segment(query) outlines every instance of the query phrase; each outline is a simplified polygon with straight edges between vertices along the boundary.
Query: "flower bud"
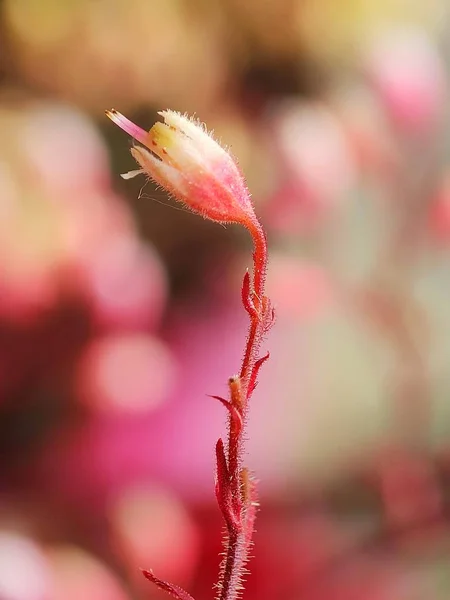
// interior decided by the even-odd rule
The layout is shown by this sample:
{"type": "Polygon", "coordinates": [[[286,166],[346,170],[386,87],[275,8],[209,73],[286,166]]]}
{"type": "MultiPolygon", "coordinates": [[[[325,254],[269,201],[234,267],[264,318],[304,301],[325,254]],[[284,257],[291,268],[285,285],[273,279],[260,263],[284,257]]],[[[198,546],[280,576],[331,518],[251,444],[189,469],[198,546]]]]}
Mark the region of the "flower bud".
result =
{"type": "Polygon", "coordinates": [[[114,110],[106,111],[106,116],[143,145],[133,147],[130,152],[142,168],[125,175],[126,179],[144,172],[193,211],[200,214],[204,217],[219,222],[235,222],[251,228],[255,225],[256,218],[247,188],[242,175],[230,154],[215,141],[206,131],[203,126],[174,111],[167,110],[160,112],[165,122],[157,122],[148,133],[114,110]]]}

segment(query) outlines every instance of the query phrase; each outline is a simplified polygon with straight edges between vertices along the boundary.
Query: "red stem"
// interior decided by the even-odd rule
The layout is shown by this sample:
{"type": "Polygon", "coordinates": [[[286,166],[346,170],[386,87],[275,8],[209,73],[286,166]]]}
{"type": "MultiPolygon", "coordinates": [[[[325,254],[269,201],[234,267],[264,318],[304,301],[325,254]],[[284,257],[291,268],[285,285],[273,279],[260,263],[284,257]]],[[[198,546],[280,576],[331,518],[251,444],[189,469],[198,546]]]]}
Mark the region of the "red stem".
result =
{"type": "Polygon", "coordinates": [[[258,354],[264,335],[270,325],[270,304],[264,293],[264,288],[267,265],[267,245],[264,232],[259,222],[255,220],[249,228],[254,244],[252,285],[248,291],[249,298],[245,297],[246,282],[244,279],[243,302],[250,318],[249,332],[239,377],[230,380],[230,401],[240,413],[242,417],[242,427],[238,427],[231,417],[229,421],[227,446],[228,450],[228,483],[223,487],[231,492],[233,511],[238,517],[238,524],[227,517],[225,503],[218,499],[227,524],[227,537],[225,541],[225,555],[221,570],[218,600],[235,600],[239,595],[244,566],[247,560],[248,549],[251,543],[255,506],[255,496],[254,483],[249,480],[248,471],[242,467],[242,459],[244,442],[246,417],[249,399],[254,388],[252,375],[259,369],[258,354]]]}
{"type": "MultiPolygon", "coordinates": [[[[269,301],[264,292],[264,288],[267,266],[267,243],[262,227],[255,217],[252,221],[244,223],[252,237],[254,245],[252,278],[246,272],[242,289],[242,301],[250,319],[249,331],[240,373],[229,380],[230,400],[213,396],[223,404],[229,412],[228,437],[225,451],[223,440],[219,439],[216,445],[217,476],[216,485],[216,497],[224,518],[227,530],[225,545],[224,559],[221,566],[217,600],[236,600],[242,588],[241,583],[252,537],[257,504],[256,487],[247,469],[242,464],[246,418],[249,400],[255,388],[260,367],[269,358],[268,354],[260,358],[258,354],[264,336],[273,322],[273,312],[269,301]]],[[[189,594],[177,586],[159,579],[151,572],[145,571],[144,576],[178,600],[193,600],[189,594]]]]}

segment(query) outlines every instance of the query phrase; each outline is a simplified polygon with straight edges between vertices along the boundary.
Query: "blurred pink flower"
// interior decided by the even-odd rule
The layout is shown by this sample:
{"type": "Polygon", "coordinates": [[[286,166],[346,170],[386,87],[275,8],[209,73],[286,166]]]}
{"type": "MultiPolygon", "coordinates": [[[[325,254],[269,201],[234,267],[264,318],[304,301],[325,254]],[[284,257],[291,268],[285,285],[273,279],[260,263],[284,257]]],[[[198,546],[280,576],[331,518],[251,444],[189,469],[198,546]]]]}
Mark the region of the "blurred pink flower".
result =
{"type": "Polygon", "coordinates": [[[83,252],[75,266],[75,274],[80,295],[86,300],[94,320],[103,327],[127,329],[154,329],[159,323],[165,306],[167,295],[167,279],[163,264],[150,245],[145,245],[130,235],[117,233],[116,235],[105,235],[102,243],[98,243],[98,248],[92,248],[92,252],[83,252]]]}
{"type": "Polygon", "coordinates": [[[375,92],[367,86],[353,82],[349,85],[344,86],[333,94],[331,99],[337,115],[344,127],[357,162],[358,168],[362,176],[367,172],[383,178],[393,176],[401,160],[400,152],[392,133],[388,120],[375,92]]]}
{"type": "Polygon", "coordinates": [[[106,412],[131,413],[129,414],[145,412],[153,409],[168,399],[176,384],[176,363],[169,350],[163,342],[154,337],[141,333],[116,333],[95,339],[83,349],[77,368],[75,387],[82,402],[92,409],[106,412]]]}
{"type": "Polygon", "coordinates": [[[433,41],[420,29],[398,28],[382,34],[376,38],[369,51],[367,70],[372,83],[395,126],[405,133],[416,134],[432,130],[443,115],[447,92],[446,76],[443,61],[433,41]]]}
{"type": "Polygon", "coordinates": [[[107,152],[101,137],[91,121],[81,113],[63,104],[33,104],[23,115],[18,132],[18,141],[30,168],[30,176],[37,179],[37,183],[45,189],[57,202],[78,201],[82,195],[95,189],[102,190],[110,186],[110,178],[107,152]]]}
{"type": "Polygon", "coordinates": [[[113,570],[109,568],[97,558],[79,547],[67,545],[49,547],[47,556],[53,570],[53,591],[46,596],[46,600],[82,600],[129,600],[129,597],[113,570]]]}
{"type": "Polygon", "coordinates": [[[128,252],[118,253],[127,259],[118,262],[116,280],[112,283],[110,270],[108,284],[99,285],[98,276],[93,277],[92,295],[104,309],[103,321],[114,320],[127,324],[154,325],[158,321],[165,295],[164,275],[156,257],[140,246],[130,212],[122,201],[109,190],[110,182],[106,150],[99,135],[90,121],[75,111],[57,104],[26,104],[21,110],[0,112],[0,130],[5,141],[0,154],[0,189],[2,193],[0,231],[0,316],[17,323],[35,321],[44,313],[55,309],[69,281],[70,292],[79,297],[84,284],[74,275],[99,259],[100,249],[113,239],[128,237],[128,252]],[[128,296],[120,298],[116,287],[127,287],[128,296]],[[145,277],[150,275],[156,284],[152,286],[145,277]]]}
{"type": "Polygon", "coordinates": [[[6,531],[0,531],[0,597],[5,600],[48,600],[52,593],[53,582],[51,566],[46,558],[43,550],[33,540],[18,533],[6,531]]]}
{"type": "Polygon", "coordinates": [[[271,133],[271,145],[274,149],[279,171],[279,186],[269,204],[267,211],[267,219],[269,224],[276,229],[290,233],[310,228],[323,218],[332,214],[337,209],[355,184],[357,175],[357,169],[351,146],[341,123],[331,111],[319,103],[307,104],[291,100],[284,103],[269,115],[269,126],[271,133]]]}
{"type": "Polygon", "coordinates": [[[277,317],[287,320],[306,321],[313,319],[322,313],[323,309],[328,307],[334,301],[336,293],[330,274],[318,264],[302,260],[297,257],[273,253],[271,260],[271,268],[268,279],[268,292],[277,308],[277,317]]]}
{"type": "Polygon", "coordinates": [[[137,567],[153,569],[165,579],[175,581],[182,586],[189,586],[198,563],[200,546],[199,532],[186,508],[176,496],[162,488],[144,484],[124,489],[110,504],[109,511],[112,533],[113,546],[134,581],[145,590],[148,586],[137,567]]]}

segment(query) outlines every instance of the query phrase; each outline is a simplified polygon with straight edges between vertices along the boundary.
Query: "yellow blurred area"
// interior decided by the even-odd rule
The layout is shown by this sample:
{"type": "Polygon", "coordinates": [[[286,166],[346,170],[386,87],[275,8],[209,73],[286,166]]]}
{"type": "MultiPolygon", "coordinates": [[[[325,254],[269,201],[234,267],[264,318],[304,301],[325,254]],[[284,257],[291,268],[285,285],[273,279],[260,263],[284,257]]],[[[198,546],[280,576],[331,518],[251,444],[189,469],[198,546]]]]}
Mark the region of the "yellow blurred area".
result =
{"type": "Polygon", "coordinates": [[[13,55],[11,65],[32,83],[99,112],[112,101],[125,109],[144,103],[179,107],[189,111],[210,111],[217,102],[222,103],[233,87],[233,68],[245,69],[256,56],[273,64],[278,60],[303,60],[305,56],[332,69],[358,60],[358,52],[377,31],[400,24],[420,26],[435,32],[440,30],[447,10],[440,0],[425,3],[411,0],[347,0],[261,1],[212,0],[208,2],[197,0],[105,0],[76,2],[51,0],[5,0],[3,8],[4,26],[13,55]]]}

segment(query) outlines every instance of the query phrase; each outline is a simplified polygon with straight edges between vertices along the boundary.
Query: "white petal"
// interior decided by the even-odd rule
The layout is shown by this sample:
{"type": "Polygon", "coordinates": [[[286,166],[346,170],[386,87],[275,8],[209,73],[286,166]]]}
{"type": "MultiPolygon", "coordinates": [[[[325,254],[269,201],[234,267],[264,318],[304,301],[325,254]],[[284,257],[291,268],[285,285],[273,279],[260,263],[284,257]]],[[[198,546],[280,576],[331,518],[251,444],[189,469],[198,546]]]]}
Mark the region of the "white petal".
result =
{"type": "Polygon", "coordinates": [[[120,175],[123,179],[127,180],[135,177],[141,174],[143,174],[146,172],[142,169],[137,169],[139,170],[133,170],[126,173],[124,173],[120,175]]]}

